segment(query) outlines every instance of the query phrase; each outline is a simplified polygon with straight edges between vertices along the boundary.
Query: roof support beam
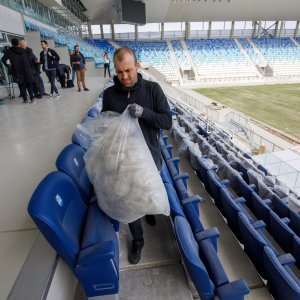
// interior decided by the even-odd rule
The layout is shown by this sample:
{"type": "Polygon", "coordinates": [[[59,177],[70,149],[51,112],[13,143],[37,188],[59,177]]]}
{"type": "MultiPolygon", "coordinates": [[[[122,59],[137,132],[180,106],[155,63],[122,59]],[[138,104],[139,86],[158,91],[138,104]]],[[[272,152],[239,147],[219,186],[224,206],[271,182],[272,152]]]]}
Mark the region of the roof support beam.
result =
{"type": "Polygon", "coordinates": [[[161,40],[165,39],[164,38],[164,23],[161,23],[161,40]]]}
{"type": "Polygon", "coordinates": [[[135,41],[139,40],[138,39],[138,25],[135,25],[135,41]]]}
{"type": "Polygon", "coordinates": [[[299,28],[299,24],[300,22],[298,21],[297,21],[295,30],[294,35],[294,39],[298,34],[299,28]]]}
{"type": "Polygon", "coordinates": [[[211,37],[212,26],[212,22],[210,20],[209,24],[208,33],[208,39],[212,38],[211,37]]]}
{"type": "Polygon", "coordinates": [[[101,37],[102,41],[104,39],[104,35],[103,24],[100,24],[100,29],[101,37]]]}
{"type": "Polygon", "coordinates": [[[185,38],[186,40],[189,39],[190,35],[190,22],[185,22],[185,38]]]}
{"type": "Polygon", "coordinates": [[[233,38],[234,37],[235,23],[236,22],[232,21],[231,28],[230,38],[233,38]]]}
{"type": "Polygon", "coordinates": [[[111,22],[111,30],[112,40],[115,41],[115,35],[114,24],[115,23],[111,22]]]}

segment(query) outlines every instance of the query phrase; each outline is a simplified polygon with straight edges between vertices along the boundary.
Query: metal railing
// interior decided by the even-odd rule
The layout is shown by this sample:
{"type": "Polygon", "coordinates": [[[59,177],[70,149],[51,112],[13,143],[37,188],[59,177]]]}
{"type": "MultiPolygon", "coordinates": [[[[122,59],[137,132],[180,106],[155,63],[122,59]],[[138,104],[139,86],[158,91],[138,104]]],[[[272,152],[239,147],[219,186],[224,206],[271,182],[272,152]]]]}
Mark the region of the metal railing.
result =
{"type": "Polygon", "coordinates": [[[240,130],[233,130],[229,127],[228,129],[231,133],[237,136],[241,139],[246,143],[247,143],[251,151],[252,150],[263,146],[265,147],[267,152],[271,152],[283,150],[284,149],[268,139],[257,133],[251,128],[250,119],[238,113],[231,111],[224,118],[226,123],[227,122],[232,123],[237,126],[240,130]]]}

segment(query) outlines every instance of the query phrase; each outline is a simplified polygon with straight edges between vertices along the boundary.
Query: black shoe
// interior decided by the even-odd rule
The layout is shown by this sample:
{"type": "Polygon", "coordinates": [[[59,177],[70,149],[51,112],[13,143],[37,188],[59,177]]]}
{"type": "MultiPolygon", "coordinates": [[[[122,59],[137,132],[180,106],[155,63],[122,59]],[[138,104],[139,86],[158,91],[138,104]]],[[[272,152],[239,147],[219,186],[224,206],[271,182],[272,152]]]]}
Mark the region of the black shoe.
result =
{"type": "Polygon", "coordinates": [[[84,91],[89,91],[89,89],[87,88],[85,88],[84,91]]]}
{"type": "Polygon", "coordinates": [[[24,98],[23,103],[28,103],[28,101],[29,100],[25,99],[24,98]]]}
{"type": "Polygon", "coordinates": [[[81,92],[81,88],[80,89],[79,87],[78,92],[81,92]]]}
{"type": "Polygon", "coordinates": [[[147,223],[152,226],[156,225],[156,220],[154,215],[146,215],[145,218],[147,223]]]}
{"type": "Polygon", "coordinates": [[[144,245],[144,241],[137,241],[133,240],[132,242],[132,246],[130,250],[128,259],[131,264],[137,264],[140,260],[141,256],[141,252],[144,245]]]}
{"type": "Polygon", "coordinates": [[[39,99],[42,99],[43,97],[44,96],[40,94],[36,97],[39,99]]]}

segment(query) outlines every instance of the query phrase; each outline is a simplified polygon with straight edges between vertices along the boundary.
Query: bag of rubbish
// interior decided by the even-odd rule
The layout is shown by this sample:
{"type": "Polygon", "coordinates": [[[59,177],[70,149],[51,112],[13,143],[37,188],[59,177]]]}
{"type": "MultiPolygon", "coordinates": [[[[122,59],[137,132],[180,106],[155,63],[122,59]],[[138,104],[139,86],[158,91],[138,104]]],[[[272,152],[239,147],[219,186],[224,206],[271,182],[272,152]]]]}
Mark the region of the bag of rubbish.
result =
{"type": "MultiPolygon", "coordinates": [[[[148,214],[152,215],[159,214],[169,215],[170,211],[167,194],[160,176],[150,151],[145,141],[137,119],[130,116],[127,108],[119,117],[114,118],[106,130],[94,141],[84,157],[86,167],[89,178],[94,187],[97,198],[98,204],[103,211],[110,217],[123,223],[130,223],[148,214]]],[[[99,126],[101,122],[98,118],[99,126]]]]}
{"type": "Polygon", "coordinates": [[[115,118],[121,115],[120,114],[115,112],[108,111],[100,114],[100,115],[97,119],[93,119],[84,123],[79,124],[76,126],[75,135],[80,144],[80,146],[86,150],[90,148],[92,142],[103,135],[103,134],[108,127],[110,125],[114,118],[115,118]]]}

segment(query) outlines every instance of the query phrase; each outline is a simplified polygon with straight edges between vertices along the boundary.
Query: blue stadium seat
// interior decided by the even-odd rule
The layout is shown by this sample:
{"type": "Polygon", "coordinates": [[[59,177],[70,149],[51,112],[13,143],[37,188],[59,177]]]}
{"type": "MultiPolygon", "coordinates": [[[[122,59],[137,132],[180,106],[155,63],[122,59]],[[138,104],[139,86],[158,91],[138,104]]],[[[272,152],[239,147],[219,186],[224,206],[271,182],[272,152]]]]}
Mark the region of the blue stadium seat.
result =
{"type": "Polygon", "coordinates": [[[207,174],[209,190],[210,190],[210,193],[215,201],[215,203],[218,208],[222,214],[224,214],[224,210],[222,204],[220,192],[221,188],[229,188],[229,181],[227,180],[221,180],[218,176],[215,171],[208,171],[207,174]]]}
{"type": "Polygon", "coordinates": [[[93,187],[88,177],[85,167],[85,163],[83,158],[85,151],[80,147],[71,143],[62,150],[57,158],[56,162],[56,166],[58,170],[65,173],[71,177],[74,181],[79,189],[83,199],[88,203],[89,203],[93,195],[94,191],[93,187]]]}
{"type": "Polygon", "coordinates": [[[262,220],[265,222],[267,228],[269,229],[270,225],[270,211],[272,211],[271,206],[272,202],[268,199],[264,199],[262,200],[257,193],[253,192],[252,194],[252,198],[253,212],[257,219],[262,220]]]}
{"type": "Polygon", "coordinates": [[[240,229],[242,240],[243,245],[244,243],[244,251],[246,252],[260,274],[264,278],[266,278],[266,273],[264,268],[263,259],[263,250],[265,246],[270,247],[277,257],[279,254],[278,252],[271,243],[265,234],[265,223],[262,221],[257,221],[251,224],[248,219],[243,213],[239,212],[238,215],[238,221],[240,229]]]}
{"type": "Polygon", "coordinates": [[[291,268],[291,267],[294,262],[294,258],[288,254],[282,257],[277,257],[273,251],[268,247],[264,247],[263,259],[264,267],[266,272],[266,276],[270,290],[274,298],[280,300],[300,300],[300,281],[298,277],[294,273],[291,268]]]}
{"type": "Polygon", "coordinates": [[[252,193],[256,191],[256,187],[254,184],[248,185],[245,181],[241,176],[238,176],[237,179],[238,179],[237,184],[238,182],[238,194],[243,197],[245,198],[247,206],[251,209],[253,208],[252,201],[252,193]]]}
{"type": "Polygon", "coordinates": [[[66,174],[59,172],[53,172],[46,176],[38,186],[32,196],[28,206],[28,212],[50,245],[56,250],[59,255],[67,264],[81,284],[87,297],[92,297],[113,294],[117,294],[119,285],[119,253],[118,238],[109,218],[101,211],[96,203],[87,206],[83,200],[73,180],[66,174]]]}
{"type": "Polygon", "coordinates": [[[244,207],[245,201],[243,197],[235,199],[228,189],[224,188],[221,188],[220,192],[221,194],[221,198],[222,204],[224,211],[224,215],[227,220],[227,222],[229,226],[239,240],[239,241],[243,241],[242,240],[238,218],[238,213],[242,212],[246,215],[247,219],[252,223],[253,223],[253,218],[249,214],[244,207]]]}
{"type": "Polygon", "coordinates": [[[293,251],[293,247],[294,233],[290,228],[287,224],[291,221],[287,218],[285,218],[281,219],[277,214],[272,211],[270,213],[270,223],[269,230],[271,234],[279,245],[285,252],[289,252],[289,253],[293,251]]]}
{"type": "MultiPolygon", "coordinates": [[[[244,295],[248,294],[249,290],[244,280],[239,280],[229,283],[226,275],[222,267],[219,263],[214,264],[214,262],[210,260],[210,270],[213,278],[209,278],[209,274],[207,269],[199,256],[199,246],[196,241],[191,230],[190,226],[185,218],[177,216],[174,223],[175,234],[186,269],[198,292],[201,299],[215,299],[216,296],[223,300],[244,299],[244,295]],[[212,281],[215,280],[215,283],[212,281]]],[[[209,244],[209,239],[208,243],[202,245],[202,253],[207,253],[208,248],[204,248],[209,244]]],[[[213,251],[213,246],[208,249],[213,251]]],[[[199,238],[200,241],[205,240],[200,237],[199,238]]],[[[209,259],[210,255],[206,258],[209,259]]]]}
{"type": "Polygon", "coordinates": [[[98,118],[100,115],[99,109],[98,111],[96,108],[92,107],[93,108],[89,109],[87,115],[92,118],[98,118]]]}

